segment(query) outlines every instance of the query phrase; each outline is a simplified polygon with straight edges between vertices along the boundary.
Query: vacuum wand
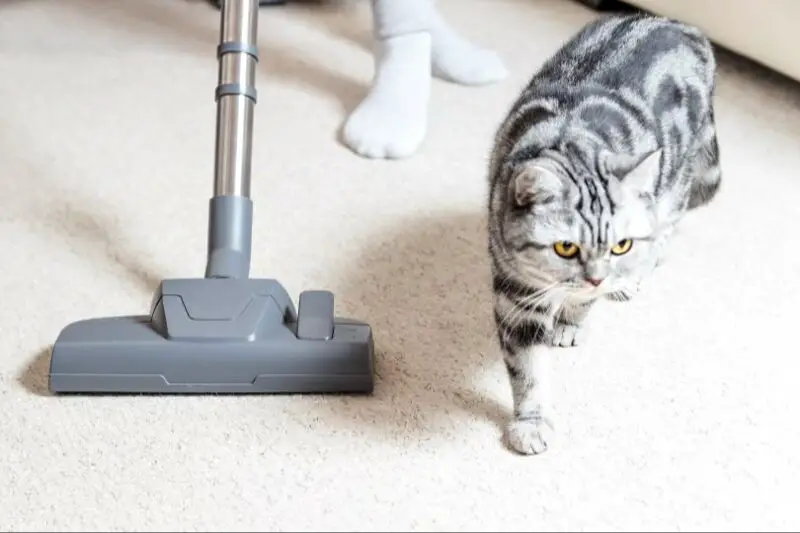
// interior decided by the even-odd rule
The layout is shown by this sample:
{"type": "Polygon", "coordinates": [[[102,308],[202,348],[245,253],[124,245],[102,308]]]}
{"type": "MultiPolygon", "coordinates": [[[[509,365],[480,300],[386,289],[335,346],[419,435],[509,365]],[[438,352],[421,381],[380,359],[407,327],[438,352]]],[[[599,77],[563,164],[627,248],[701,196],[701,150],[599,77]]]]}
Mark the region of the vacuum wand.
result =
{"type": "Polygon", "coordinates": [[[255,71],[259,58],[257,46],[258,22],[258,0],[223,0],[221,8],[221,21],[218,51],[218,83],[215,96],[217,106],[214,187],[209,210],[208,254],[205,278],[248,278],[251,258],[253,204],[250,197],[254,108],[258,98],[255,83],[255,71]]]}

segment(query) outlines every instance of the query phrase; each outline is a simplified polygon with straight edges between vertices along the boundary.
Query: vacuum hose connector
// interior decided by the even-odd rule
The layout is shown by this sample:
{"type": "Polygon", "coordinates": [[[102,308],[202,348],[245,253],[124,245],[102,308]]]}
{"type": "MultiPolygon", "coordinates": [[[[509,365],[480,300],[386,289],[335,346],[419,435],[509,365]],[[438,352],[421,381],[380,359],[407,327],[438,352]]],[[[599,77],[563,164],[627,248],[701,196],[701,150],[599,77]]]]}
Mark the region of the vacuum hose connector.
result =
{"type": "Polygon", "coordinates": [[[214,191],[209,208],[208,255],[206,277],[245,278],[249,276],[252,236],[252,204],[250,194],[254,108],[257,101],[257,91],[255,85],[255,73],[259,58],[257,46],[258,20],[258,0],[222,0],[220,40],[217,52],[219,65],[218,80],[215,96],[217,107],[214,191]]]}

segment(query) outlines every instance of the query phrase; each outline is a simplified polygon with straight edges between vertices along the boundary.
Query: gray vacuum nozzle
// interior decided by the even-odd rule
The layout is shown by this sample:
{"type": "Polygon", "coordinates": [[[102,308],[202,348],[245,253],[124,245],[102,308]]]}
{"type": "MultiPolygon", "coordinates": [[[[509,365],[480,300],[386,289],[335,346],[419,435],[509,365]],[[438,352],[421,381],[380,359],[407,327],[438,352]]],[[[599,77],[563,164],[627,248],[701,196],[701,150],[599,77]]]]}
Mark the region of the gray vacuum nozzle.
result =
{"type": "Polygon", "coordinates": [[[282,285],[274,279],[200,279],[164,280],[155,296],[150,315],[90,319],[73,323],[62,330],[53,348],[50,371],[50,389],[54,392],[163,393],[371,393],[373,389],[373,340],[370,325],[333,316],[333,295],[326,291],[306,291],[301,294],[297,311],[282,285]]]}
{"type": "Polygon", "coordinates": [[[306,291],[300,294],[297,310],[282,285],[275,279],[250,279],[253,204],[249,197],[253,110],[257,98],[254,68],[259,56],[256,47],[258,0],[223,0],[219,62],[219,83],[216,91],[217,117],[214,193],[209,204],[207,264],[204,278],[163,280],[156,292],[148,315],[88,319],[70,324],[62,330],[52,349],[49,382],[51,392],[64,393],[369,393],[373,392],[374,358],[372,329],[365,323],[334,316],[334,295],[327,291],[306,291]]]}

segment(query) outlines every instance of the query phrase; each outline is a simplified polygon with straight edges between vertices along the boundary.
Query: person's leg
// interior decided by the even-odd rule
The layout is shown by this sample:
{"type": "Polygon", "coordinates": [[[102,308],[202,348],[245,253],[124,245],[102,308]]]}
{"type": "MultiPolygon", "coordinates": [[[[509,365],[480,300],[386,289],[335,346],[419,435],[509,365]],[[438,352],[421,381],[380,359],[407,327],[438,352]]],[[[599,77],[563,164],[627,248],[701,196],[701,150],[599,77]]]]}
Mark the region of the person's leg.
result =
{"type": "Polygon", "coordinates": [[[363,156],[373,158],[400,158],[409,156],[418,149],[425,137],[431,79],[432,40],[429,32],[433,15],[433,0],[372,0],[373,20],[373,34],[375,38],[375,72],[370,90],[366,97],[347,119],[343,132],[344,141],[353,150],[363,156]]]}
{"type": "Polygon", "coordinates": [[[434,0],[372,0],[373,30],[375,41],[375,72],[370,90],[365,98],[347,119],[343,131],[344,142],[357,153],[369,158],[400,158],[409,156],[417,150],[426,136],[429,97],[432,75],[453,82],[465,85],[481,85],[499,81],[507,75],[506,67],[493,51],[480,47],[461,36],[437,13],[434,0]]]}

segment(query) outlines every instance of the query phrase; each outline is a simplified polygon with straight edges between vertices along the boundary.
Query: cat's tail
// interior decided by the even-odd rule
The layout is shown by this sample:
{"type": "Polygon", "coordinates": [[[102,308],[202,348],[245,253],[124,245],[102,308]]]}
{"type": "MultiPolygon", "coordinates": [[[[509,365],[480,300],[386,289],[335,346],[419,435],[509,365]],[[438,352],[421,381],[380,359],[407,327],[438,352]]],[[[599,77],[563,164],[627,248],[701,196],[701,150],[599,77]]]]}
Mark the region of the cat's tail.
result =
{"type": "Polygon", "coordinates": [[[715,197],[720,189],[722,176],[718,141],[713,111],[709,115],[703,138],[692,162],[692,182],[687,209],[694,209],[710,203],[715,197]]]}

